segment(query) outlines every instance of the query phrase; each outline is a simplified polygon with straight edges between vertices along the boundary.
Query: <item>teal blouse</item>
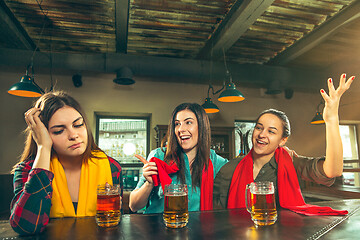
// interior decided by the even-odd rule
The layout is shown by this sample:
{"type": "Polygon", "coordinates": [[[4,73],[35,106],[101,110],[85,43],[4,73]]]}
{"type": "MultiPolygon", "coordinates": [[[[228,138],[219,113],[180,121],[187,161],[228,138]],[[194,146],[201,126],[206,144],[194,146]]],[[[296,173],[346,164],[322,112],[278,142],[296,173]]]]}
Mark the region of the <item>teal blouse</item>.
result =
{"type": "MultiPolygon", "coordinates": [[[[192,180],[191,178],[189,162],[186,154],[184,154],[185,166],[185,181],[187,185],[188,189],[188,211],[200,211],[200,188],[198,187],[192,188],[192,180]]],[[[144,211],[145,214],[154,213],[159,213],[163,212],[164,208],[164,196],[163,191],[161,185],[154,187],[149,197],[148,203],[144,211]]],[[[214,172],[214,178],[224,164],[225,165],[228,161],[228,160],[216,154],[214,150],[210,150],[210,158],[213,164],[214,172]]],[[[161,148],[157,148],[149,153],[148,160],[149,160],[153,157],[163,160],[165,155],[161,148]]],[[[139,188],[144,184],[146,180],[142,174],[135,189],[139,188]]],[[[180,183],[180,179],[177,178],[176,174],[169,175],[172,179],[172,183],[175,184],[180,183]]]]}

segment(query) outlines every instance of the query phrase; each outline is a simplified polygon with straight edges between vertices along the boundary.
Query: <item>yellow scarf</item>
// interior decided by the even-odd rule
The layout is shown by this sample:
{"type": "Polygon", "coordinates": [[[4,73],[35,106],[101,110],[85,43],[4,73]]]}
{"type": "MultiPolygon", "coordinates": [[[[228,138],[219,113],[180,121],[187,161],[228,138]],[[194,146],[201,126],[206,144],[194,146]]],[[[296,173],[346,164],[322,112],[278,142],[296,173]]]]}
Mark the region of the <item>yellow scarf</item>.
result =
{"type": "Polygon", "coordinates": [[[50,163],[50,169],[54,174],[54,178],[52,184],[53,189],[52,202],[50,213],[50,218],[67,217],[72,217],[95,216],[96,212],[97,192],[96,194],[97,185],[107,183],[113,185],[110,164],[105,154],[100,151],[93,151],[92,153],[95,157],[90,158],[82,164],[81,171],[80,184],[77,210],[76,214],[69,192],[66,176],[63,167],[54,153],[50,163]]]}

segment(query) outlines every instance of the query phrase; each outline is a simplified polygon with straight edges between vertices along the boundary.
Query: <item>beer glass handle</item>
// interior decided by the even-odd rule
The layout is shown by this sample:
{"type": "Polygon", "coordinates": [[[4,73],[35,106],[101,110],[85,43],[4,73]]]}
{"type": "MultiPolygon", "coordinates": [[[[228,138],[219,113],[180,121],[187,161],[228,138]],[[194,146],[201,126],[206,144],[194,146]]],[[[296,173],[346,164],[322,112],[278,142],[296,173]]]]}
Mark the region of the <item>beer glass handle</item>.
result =
{"type": "Polygon", "coordinates": [[[251,213],[251,209],[250,209],[248,201],[249,201],[249,196],[248,196],[250,188],[250,184],[248,184],[246,185],[245,194],[245,200],[246,208],[249,213],[251,213]]]}

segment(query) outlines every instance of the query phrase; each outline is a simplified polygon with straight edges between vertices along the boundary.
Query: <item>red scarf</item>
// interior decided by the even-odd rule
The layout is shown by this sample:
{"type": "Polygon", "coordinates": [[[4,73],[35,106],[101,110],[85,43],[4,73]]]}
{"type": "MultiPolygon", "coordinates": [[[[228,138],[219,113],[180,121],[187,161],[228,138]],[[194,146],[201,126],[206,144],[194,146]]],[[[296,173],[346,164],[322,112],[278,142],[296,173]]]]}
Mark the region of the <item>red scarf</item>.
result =
{"type": "MultiPolygon", "coordinates": [[[[303,198],[294,166],[291,157],[286,150],[282,148],[278,148],[275,152],[275,158],[278,164],[278,190],[280,206],[298,213],[306,215],[345,215],[349,212],[345,210],[335,210],[329,207],[323,207],[314,205],[306,204],[303,198]]],[[[253,178],[253,160],[252,155],[253,149],[240,161],[235,170],[232,178],[228,196],[228,208],[245,208],[245,193],[246,185],[254,181],[253,178]]]]}
{"type": "MultiPolygon", "coordinates": [[[[208,169],[204,168],[202,172],[201,184],[200,201],[200,211],[209,210],[213,210],[213,192],[214,174],[212,161],[209,159],[208,169]]],[[[168,164],[161,160],[155,157],[150,158],[150,162],[155,162],[157,166],[158,170],[158,175],[152,175],[153,182],[155,187],[161,184],[163,191],[166,184],[171,184],[172,180],[168,175],[172,173],[176,173],[179,169],[174,160],[168,164]]]]}

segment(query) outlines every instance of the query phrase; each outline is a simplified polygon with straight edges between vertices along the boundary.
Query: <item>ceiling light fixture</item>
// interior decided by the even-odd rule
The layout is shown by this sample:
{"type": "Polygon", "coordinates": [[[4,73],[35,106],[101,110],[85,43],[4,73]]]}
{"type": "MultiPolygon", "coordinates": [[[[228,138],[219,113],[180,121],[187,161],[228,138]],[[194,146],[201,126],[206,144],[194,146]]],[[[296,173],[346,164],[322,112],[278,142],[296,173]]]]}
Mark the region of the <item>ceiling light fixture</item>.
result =
{"type": "Polygon", "coordinates": [[[216,92],[215,93],[213,87],[210,83],[209,85],[207,99],[206,97],[205,102],[202,106],[204,109],[206,113],[215,113],[220,111],[218,107],[214,104],[209,96],[210,90],[211,88],[212,90],[213,95],[214,95],[222,90],[224,87],[218,91],[216,92]]]}
{"type": "Polygon", "coordinates": [[[320,111],[320,106],[325,104],[324,103],[322,100],[317,106],[317,110],[315,115],[311,121],[311,124],[315,125],[320,124],[324,124],[325,122],[323,118],[322,113],[320,111]]]}
{"type": "Polygon", "coordinates": [[[133,75],[133,74],[130,68],[126,67],[121,67],[117,72],[116,78],[112,81],[115,83],[121,85],[131,85],[135,83],[136,82],[132,79],[133,75]]]}
{"type": "Polygon", "coordinates": [[[276,80],[269,81],[267,85],[267,91],[266,89],[265,94],[272,95],[276,95],[281,93],[282,91],[280,81],[279,79],[274,79],[276,80]]]}
{"type": "MultiPolygon", "coordinates": [[[[52,30],[52,26],[53,26],[51,21],[46,15],[43,11],[40,4],[38,3],[39,6],[44,16],[44,22],[40,35],[38,42],[32,54],[31,59],[31,63],[27,66],[26,73],[25,75],[21,77],[20,82],[16,83],[11,86],[7,92],[10,94],[17,96],[26,97],[39,97],[43,94],[46,92],[41,88],[41,87],[37,85],[34,79],[34,67],[33,69],[34,56],[38,48],[38,46],[42,37],[43,31],[45,27],[45,25],[51,28],[52,30]],[[31,69],[31,77],[29,74],[29,69],[31,69]]],[[[51,86],[50,90],[51,92],[53,88],[52,73],[52,53],[51,35],[50,38],[50,68],[51,86]]]]}
{"type": "Polygon", "coordinates": [[[226,73],[226,77],[229,81],[229,82],[226,86],[226,88],[219,96],[218,100],[222,102],[236,102],[243,101],[245,98],[243,94],[238,90],[237,90],[235,85],[232,81],[232,77],[227,67],[225,53],[223,48],[223,51],[224,61],[226,73]]]}
{"type": "Polygon", "coordinates": [[[206,97],[205,102],[202,106],[204,109],[206,113],[216,113],[220,111],[216,104],[213,103],[209,95],[210,95],[210,90],[212,90],[212,94],[214,95],[218,93],[222,90],[224,89],[225,83],[224,81],[223,84],[222,88],[215,92],[213,86],[211,85],[212,77],[213,62],[212,61],[213,54],[213,50],[211,50],[210,67],[210,72],[209,85],[208,89],[207,98],[206,97]]]}
{"type": "Polygon", "coordinates": [[[35,83],[34,79],[34,75],[33,66],[31,62],[31,65],[28,65],[25,75],[21,77],[20,82],[14,84],[9,88],[8,93],[14,95],[24,97],[40,97],[44,92],[44,90],[35,83]],[[31,69],[31,77],[29,74],[29,69],[31,69]]]}

